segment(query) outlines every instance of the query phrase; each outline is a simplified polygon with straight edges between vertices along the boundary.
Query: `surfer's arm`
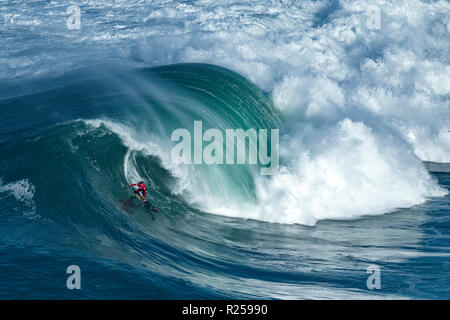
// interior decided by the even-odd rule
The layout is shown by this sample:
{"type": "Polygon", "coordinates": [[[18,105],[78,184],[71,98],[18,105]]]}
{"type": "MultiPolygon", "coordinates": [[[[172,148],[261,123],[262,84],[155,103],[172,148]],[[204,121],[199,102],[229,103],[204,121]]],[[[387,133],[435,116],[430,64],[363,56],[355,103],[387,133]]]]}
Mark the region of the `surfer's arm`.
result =
{"type": "Polygon", "coordinates": [[[136,184],[130,184],[132,185],[128,185],[127,187],[136,186],[138,185],[136,184]]]}

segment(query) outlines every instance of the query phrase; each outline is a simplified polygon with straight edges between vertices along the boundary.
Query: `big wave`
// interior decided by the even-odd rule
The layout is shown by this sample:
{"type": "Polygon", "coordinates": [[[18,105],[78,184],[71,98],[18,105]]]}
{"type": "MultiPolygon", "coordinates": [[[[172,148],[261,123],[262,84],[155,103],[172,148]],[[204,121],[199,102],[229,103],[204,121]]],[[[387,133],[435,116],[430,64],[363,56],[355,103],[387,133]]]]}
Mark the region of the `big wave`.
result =
{"type": "MultiPolygon", "coordinates": [[[[410,207],[446,193],[429,174],[409,143],[405,140],[400,132],[384,122],[382,117],[366,112],[347,110],[341,114],[335,112],[331,118],[319,115],[315,119],[303,114],[287,117],[273,106],[268,96],[240,75],[216,66],[200,64],[182,64],[120,73],[104,70],[100,77],[85,71],[67,78],[58,78],[55,82],[68,81],[67,85],[6,100],[5,104],[13,111],[41,106],[47,110],[58,108],[58,119],[64,118],[60,125],[65,126],[82,125],[81,135],[93,130],[113,134],[119,139],[126,151],[120,158],[115,157],[121,164],[120,171],[109,173],[117,178],[104,183],[122,185],[144,179],[148,180],[153,189],[162,184],[166,191],[161,197],[167,201],[171,195],[180,197],[188,204],[205,212],[273,222],[313,225],[320,219],[348,219],[391,212],[398,208],[410,207]],[[194,120],[202,120],[207,127],[220,129],[280,128],[280,170],[271,176],[261,176],[254,165],[195,165],[175,164],[170,157],[171,148],[170,135],[177,128],[192,128],[194,120]],[[136,157],[154,159],[161,170],[146,168],[136,157]],[[170,179],[161,179],[154,172],[166,172],[170,179]]],[[[88,162],[86,166],[94,166],[98,172],[107,168],[88,162]]],[[[56,119],[39,118],[38,122],[49,124],[56,119]]],[[[94,143],[94,136],[82,143],[94,143]]],[[[85,171],[81,160],[76,167],[85,171]]],[[[73,138],[68,137],[69,145],[74,146],[73,138]]],[[[108,152],[99,148],[96,152],[108,152]]]]}

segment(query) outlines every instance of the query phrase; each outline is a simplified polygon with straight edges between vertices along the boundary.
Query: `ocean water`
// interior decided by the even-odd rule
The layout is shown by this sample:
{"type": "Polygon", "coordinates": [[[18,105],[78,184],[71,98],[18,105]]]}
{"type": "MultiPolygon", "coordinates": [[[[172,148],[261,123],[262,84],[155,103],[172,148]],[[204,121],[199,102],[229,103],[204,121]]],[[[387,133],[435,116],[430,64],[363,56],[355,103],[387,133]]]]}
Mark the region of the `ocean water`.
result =
{"type": "Polygon", "coordinates": [[[449,3],[445,1],[106,1],[74,1],[80,13],[80,28],[71,29],[69,4],[63,1],[0,1],[0,111],[0,299],[448,299],[450,290],[450,124],[449,3]],[[193,129],[194,121],[202,121],[204,129],[279,129],[280,168],[274,175],[261,176],[258,165],[184,165],[171,162],[171,133],[178,128],[193,129]],[[161,211],[152,215],[136,202],[124,185],[145,179],[152,203],[161,211]],[[66,269],[73,264],[81,269],[81,289],[68,290],[66,269]],[[374,275],[380,280],[375,288],[370,285],[374,275]],[[380,11],[378,24],[373,14],[380,11]]]}

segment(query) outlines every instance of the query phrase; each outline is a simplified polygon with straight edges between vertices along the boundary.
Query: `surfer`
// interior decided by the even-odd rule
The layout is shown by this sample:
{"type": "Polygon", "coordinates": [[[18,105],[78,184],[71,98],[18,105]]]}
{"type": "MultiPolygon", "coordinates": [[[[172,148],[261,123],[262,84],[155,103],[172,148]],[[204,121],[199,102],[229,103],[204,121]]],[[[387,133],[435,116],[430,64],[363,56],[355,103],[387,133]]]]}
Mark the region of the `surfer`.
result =
{"type": "Polygon", "coordinates": [[[142,198],[143,203],[144,202],[147,202],[146,195],[146,186],[144,182],[142,180],[141,182],[134,184],[129,185],[126,187],[131,187],[136,186],[139,188],[133,192],[137,195],[142,198]]]}
{"type": "Polygon", "coordinates": [[[160,211],[156,208],[147,200],[146,195],[146,190],[147,188],[144,182],[142,181],[135,184],[128,185],[127,187],[132,187],[137,186],[137,189],[133,192],[135,193],[137,198],[142,201],[144,206],[150,210],[154,212],[158,212],[160,211]]]}

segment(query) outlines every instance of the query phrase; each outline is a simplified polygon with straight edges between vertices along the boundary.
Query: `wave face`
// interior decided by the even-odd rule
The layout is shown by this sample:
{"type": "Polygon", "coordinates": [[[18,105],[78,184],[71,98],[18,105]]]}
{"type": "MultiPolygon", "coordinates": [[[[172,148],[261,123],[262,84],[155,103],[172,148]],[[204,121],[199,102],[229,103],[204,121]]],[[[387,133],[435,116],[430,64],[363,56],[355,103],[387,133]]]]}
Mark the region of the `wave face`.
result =
{"type": "MultiPolygon", "coordinates": [[[[449,210],[448,173],[441,170],[450,160],[448,89],[448,41],[441,40],[449,8],[447,2],[385,2],[382,7],[384,32],[367,29],[365,3],[338,1],[233,3],[152,2],[150,11],[144,1],[127,3],[109,2],[103,5],[113,13],[108,19],[95,11],[82,16],[82,30],[67,32],[56,27],[65,20],[40,14],[41,4],[7,2],[8,13],[0,43],[9,54],[1,57],[7,67],[0,71],[0,198],[3,265],[21,266],[7,271],[14,280],[19,272],[29,275],[26,288],[16,288],[14,281],[5,283],[0,295],[19,297],[79,297],[61,287],[65,280],[51,275],[71,264],[79,264],[86,272],[87,289],[81,297],[212,298],[292,298],[445,297],[447,287],[421,286],[419,276],[426,258],[433,256],[438,270],[449,250],[436,234],[448,234],[448,221],[440,219],[449,210]],[[260,176],[258,165],[182,165],[171,162],[171,133],[178,128],[192,129],[195,120],[203,122],[203,129],[280,129],[280,169],[273,176],[260,176]],[[153,219],[133,201],[123,186],[144,179],[150,187],[151,202],[162,211],[153,219]],[[372,262],[392,271],[385,278],[396,285],[381,293],[366,290],[365,284],[366,266],[372,262]],[[54,46],[63,47],[56,55],[50,48],[54,46]]],[[[63,6],[46,8],[56,15],[63,6]]],[[[435,271],[436,279],[449,276],[435,271]]]]}

